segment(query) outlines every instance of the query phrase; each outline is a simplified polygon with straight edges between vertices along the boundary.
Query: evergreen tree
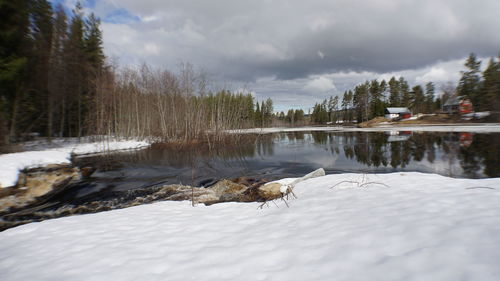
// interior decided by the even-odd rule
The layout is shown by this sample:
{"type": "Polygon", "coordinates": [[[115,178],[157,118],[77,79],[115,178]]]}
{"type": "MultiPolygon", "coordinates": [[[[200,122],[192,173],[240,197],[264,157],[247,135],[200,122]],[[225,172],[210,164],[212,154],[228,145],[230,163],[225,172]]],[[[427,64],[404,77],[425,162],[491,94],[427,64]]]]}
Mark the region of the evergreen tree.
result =
{"type": "Polygon", "coordinates": [[[295,125],[295,113],[293,109],[289,109],[291,110],[288,110],[286,117],[286,121],[292,124],[292,126],[295,125]]]}
{"type": "Polygon", "coordinates": [[[260,127],[261,125],[262,127],[262,113],[260,107],[259,102],[256,102],[255,108],[256,106],[254,120],[256,126],[260,127]]]}
{"type": "Polygon", "coordinates": [[[369,114],[370,114],[369,107],[369,82],[365,82],[365,83],[359,85],[355,87],[353,98],[353,105],[355,109],[356,113],[356,118],[358,123],[368,120],[369,114]]]}
{"type": "Polygon", "coordinates": [[[497,61],[495,58],[491,58],[489,62],[488,66],[483,73],[483,82],[481,90],[481,95],[484,100],[484,105],[483,109],[488,110],[496,111],[500,110],[500,55],[497,61]]]}
{"type": "Polygon", "coordinates": [[[84,38],[84,28],[83,9],[79,1],[77,2],[69,27],[69,33],[67,42],[64,50],[65,56],[67,79],[68,83],[66,89],[68,94],[67,99],[66,113],[68,126],[67,125],[66,136],[81,136],[83,133],[83,121],[85,111],[84,107],[85,103],[85,95],[84,91],[86,86],[85,80],[87,67],[86,58],[84,38]]]}
{"type": "Polygon", "coordinates": [[[385,107],[383,100],[383,93],[384,89],[382,88],[386,87],[382,85],[376,80],[372,80],[370,83],[369,89],[370,95],[370,114],[369,119],[371,119],[377,116],[383,116],[385,107]]]}
{"type": "Polygon", "coordinates": [[[296,123],[299,123],[304,121],[304,111],[301,109],[297,109],[299,110],[295,110],[294,114],[293,112],[294,119],[296,123]]]}
{"type": "Polygon", "coordinates": [[[60,3],[55,10],[54,25],[52,34],[52,38],[49,73],[48,90],[49,94],[47,104],[47,136],[50,138],[56,130],[59,136],[63,136],[65,116],[64,114],[65,110],[64,109],[66,97],[65,89],[66,83],[66,64],[64,58],[64,49],[68,36],[68,29],[67,16],[63,7],[60,3]],[[55,129],[54,126],[55,122],[59,123],[55,129]]]}
{"type": "Polygon", "coordinates": [[[328,120],[331,122],[336,121],[337,119],[336,113],[338,109],[338,96],[332,97],[334,96],[331,96],[328,101],[327,109],[328,111],[328,120]]]}
{"type": "Polygon", "coordinates": [[[402,77],[401,76],[399,80],[400,94],[401,99],[400,102],[400,106],[405,107],[410,107],[411,105],[411,101],[410,88],[407,81],[402,77]]]}
{"type": "Polygon", "coordinates": [[[425,97],[426,113],[431,113],[436,109],[435,106],[434,99],[435,91],[435,87],[433,83],[432,82],[428,82],[425,87],[425,97]]]}
{"type": "Polygon", "coordinates": [[[342,101],[343,117],[342,117],[344,122],[351,122],[352,120],[352,108],[351,110],[352,105],[353,95],[352,91],[346,91],[344,93],[342,101]]]}
{"type": "Polygon", "coordinates": [[[327,100],[325,99],[321,104],[317,102],[313,108],[313,111],[311,115],[311,121],[315,124],[325,124],[329,121],[328,120],[327,100]]]}
{"type": "Polygon", "coordinates": [[[29,79],[30,89],[26,94],[23,104],[24,118],[20,120],[20,124],[26,132],[30,131],[38,127],[44,134],[49,132],[43,129],[47,124],[47,122],[40,122],[48,119],[47,114],[48,104],[51,99],[49,88],[50,56],[51,57],[53,29],[53,13],[51,5],[45,0],[32,0],[30,10],[30,36],[32,39],[32,48],[30,53],[29,68],[29,79]]]}
{"type": "Polygon", "coordinates": [[[467,70],[461,72],[462,76],[460,80],[457,88],[457,92],[459,96],[468,97],[476,108],[483,108],[483,101],[481,100],[480,89],[480,68],[481,62],[477,60],[475,53],[471,53],[467,59],[465,63],[467,70]]]}
{"type": "Polygon", "coordinates": [[[0,100],[0,144],[9,142],[16,137],[18,126],[17,122],[20,104],[26,90],[26,73],[28,61],[28,51],[30,47],[30,41],[28,40],[29,24],[29,0],[18,0],[14,1],[8,0],[0,0],[0,100]]]}
{"type": "Polygon", "coordinates": [[[400,93],[400,85],[398,80],[394,77],[392,77],[389,82],[389,95],[390,93],[389,100],[389,105],[392,107],[396,107],[400,106],[401,102],[400,93]]]}
{"type": "Polygon", "coordinates": [[[386,81],[384,80],[383,79],[380,83],[380,90],[382,97],[382,101],[384,104],[384,108],[387,102],[387,97],[386,93],[388,88],[388,85],[386,81]]]}
{"type": "Polygon", "coordinates": [[[414,114],[421,113],[424,111],[425,107],[425,99],[424,92],[421,86],[419,85],[413,87],[411,93],[410,91],[411,103],[411,108],[414,114]]]}
{"type": "Polygon", "coordinates": [[[84,48],[88,63],[90,67],[90,72],[95,75],[101,70],[104,64],[105,57],[103,52],[103,48],[102,33],[100,29],[100,19],[98,18],[92,13],[85,21],[85,29],[84,48]]]}

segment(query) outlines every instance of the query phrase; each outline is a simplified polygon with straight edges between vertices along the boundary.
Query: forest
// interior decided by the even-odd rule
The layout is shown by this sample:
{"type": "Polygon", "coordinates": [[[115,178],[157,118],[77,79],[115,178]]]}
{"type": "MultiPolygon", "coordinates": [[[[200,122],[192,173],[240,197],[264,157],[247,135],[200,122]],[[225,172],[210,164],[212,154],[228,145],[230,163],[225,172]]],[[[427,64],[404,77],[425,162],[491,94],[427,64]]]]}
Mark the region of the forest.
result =
{"type": "Polygon", "coordinates": [[[86,15],[79,1],[71,12],[67,12],[61,4],[53,8],[47,0],[30,0],[8,1],[0,0],[1,31],[0,39],[0,145],[27,139],[34,136],[53,137],[79,137],[87,135],[110,135],[128,137],[153,137],[172,140],[189,140],[204,137],[207,132],[220,132],[224,130],[269,125],[273,117],[273,103],[271,98],[258,103],[251,94],[236,93],[225,89],[209,90],[205,72],[196,71],[190,63],[183,63],[177,72],[153,68],[144,64],[139,67],[120,68],[106,59],[103,49],[103,38],[99,20],[94,14],[86,15]]]}
{"type": "Polygon", "coordinates": [[[375,80],[367,81],[358,85],[352,90],[344,92],[341,100],[336,95],[315,104],[311,116],[311,122],[318,124],[334,123],[340,120],[347,122],[363,122],[379,116],[384,116],[384,108],[389,107],[405,107],[410,109],[413,114],[422,113],[434,113],[440,110],[449,98],[453,96],[468,97],[474,106],[474,111],[500,111],[500,57],[491,57],[485,70],[481,72],[481,63],[475,54],[471,52],[464,65],[466,70],[461,72],[461,77],[456,86],[450,83],[443,86],[439,95],[436,90],[436,86],[433,82],[429,82],[424,85],[416,85],[412,87],[404,77],[392,77],[389,81],[381,80],[375,80]]]}

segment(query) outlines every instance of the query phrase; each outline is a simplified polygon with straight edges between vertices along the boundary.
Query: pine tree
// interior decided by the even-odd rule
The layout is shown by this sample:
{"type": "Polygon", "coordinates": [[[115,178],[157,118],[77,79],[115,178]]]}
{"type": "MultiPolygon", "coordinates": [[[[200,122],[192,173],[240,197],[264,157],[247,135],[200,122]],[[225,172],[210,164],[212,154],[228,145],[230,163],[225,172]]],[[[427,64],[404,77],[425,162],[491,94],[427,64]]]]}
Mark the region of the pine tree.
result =
{"type": "Polygon", "coordinates": [[[33,47],[31,51],[29,65],[30,71],[29,75],[30,89],[27,94],[23,103],[24,115],[24,120],[25,124],[22,124],[26,131],[31,131],[35,128],[40,128],[37,130],[50,135],[47,129],[43,130],[44,126],[51,127],[45,122],[39,121],[47,120],[50,96],[49,87],[50,60],[52,47],[53,25],[53,16],[52,6],[45,0],[34,0],[31,2],[30,13],[31,16],[30,35],[33,41],[33,47]]]}
{"type": "Polygon", "coordinates": [[[103,48],[102,33],[100,29],[100,19],[98,18],[92,13],[85,21],[85,29],[84,48],[88,63],[90,67],[90,71],[93,75],[97,75],[102,68],[104,64],[105,57],[103,52],[103,48]]]}
{"type": "Polygon", "coordinates": [[[256,126],[261,127],[262,125],[262,115],[259,102],[257,100],[255,107],[256,107],[255,112],[254,122],[256,126]]]}
{"type": "Polygon", "coordinates": [[[382,86],[377,80],[372,80],[370,83],[369,89],[370,95],[370,119],[375,117],[378,116],[383,116],[384,112],[383,93],[384,89],[382,89],[386,86],[382,86]]]}
{"type": "Polygon", "coordinates": [[[286,121],[292,124],[292,126],[295,125],[295,111],[293,109],[289,109],[291,110],[288,110],[286,117],[286,121]]]}
{"type": "Polygon", "coordinates": [[[352,120],[352,108],[351,110],[352,105],[353,95],[352,91],[346,91],[344,93],[342,101],[343,117],[342,117],[344,122],[351,122],[352,120]]]}
{"type": "Polygon", "coordinates": [[[4,143],[8,143],[16,137],[18,132],[18,125],[17,123],[20,104],[24,96],[27,86],[25,82],[27,73],[28,53],[30,46],[30,41],[28,40],[29,24],[29,0],[0,0],[0,103],[0,144],[4,143]]]}
{"type": "Polygon", "coordinates": [[[484,110],[491,110],[495,111],[500,110],[500,55],[497,62],[494,57],[490,59],[488,66],[483,73],[483,82],[481,90],[481,95],[484,100],[484,110]]]}
{"type": "Polygon", "coordinates": [[[477,60],[475,53],[471,53],[464,64],[468,71],[462,71],[462,76],[460,80],[458,85],[457,90],[458,95],[469,98],[473,102],[474,107],[479,108],[483,108],[483,102],[481,98],[480,91],[480,68],[481,62],[477,60]]]}
{"type": "Polygon", "coordinates": [[[356,111],[356,118],[358,123],[360,123],[367,120],[370,114],[369,105],[369,83],[368,81],[355,87],[353,98],[353,105],[356,111]]]}
{"type": "Polygon", "coordinates": [[[407,81],[402,77],[401,76],[399,80],[400,94],[401,99],[400,102],[400,106],[405,107],[410,107],[411,105],[410,87],[409,86],[407,81]]]}
{"type": "Polygon", "coordinates": [[[389,82],[389,92],[390,96],[389,97],[389,103],[391,107],[397,107],[401,105],[400,90],[400,85],[398,80],[394,77],[392,77],[389,82]]]}
{"type": "Polygon", "coordinates": [[[52,35],[52,42],[51,47],[48,85],[49,95],[47,105],[47,134],[50,139],[55,130],[59,136],[63,136],[65,118],[64,111],[66,96],[65,92],[66,64],[64,58],[64,49],[68,36],[68,29],[67,16],[63,7],[60,3],[55,10],[54,25],[52,35]],[[58,123],[57,128],[54,128],[54,123],[58,123]]]}
{"type": "Polygon", "coordinates": [[[426,113],[432,113],[435,109],[434,104],[435,106],[434,99],[435,91],[435,87],[433,83],[432,82],[428,82],[425,87],[425,95],[426,113]]]}
{"type": "Polygon", "coordinates": [[[82,136],[83,132],[83,126],[85,94],[84,92],[85,86],[85,76],[87,67],[85,51],[84,36],[84,32],[83,9],[79,1],[77,4],[73,12],[73,16],[70,23],[68,39],[64,50],[65,56],[65,60],[67,64],[67,79],[68,83],[66,88],[69,95],[67,98],[68,105],[66,108],[66,115],[68,118],[68,123],[67,136],[82,136]]]}
{"type": "Polygon", "coordinates": [[[301,109],[297,109],[299,110],[295,110],[295,112],[293,112],[294,119],[296,123],[303,122],[304,120],[304,111],[301,109]]]}
{"type": "Polygon", "coordinates": [[[418,85],[413,87],[411,93],[410,91],[411,103],[411,108],[414,114],[423,112],[425,108],[425,99],[424,92],[421,86],[419,85],[418,85]]]}

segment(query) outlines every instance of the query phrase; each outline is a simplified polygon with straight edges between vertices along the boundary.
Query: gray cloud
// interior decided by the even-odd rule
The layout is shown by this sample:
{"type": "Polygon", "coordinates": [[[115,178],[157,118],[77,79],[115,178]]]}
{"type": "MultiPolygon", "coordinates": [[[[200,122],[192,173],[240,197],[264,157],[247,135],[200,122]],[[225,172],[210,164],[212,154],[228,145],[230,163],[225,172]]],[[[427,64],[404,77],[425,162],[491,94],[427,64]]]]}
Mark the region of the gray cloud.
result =
{"type": "MultiPolygon", "coordinates": [[[[352,77],[362,78],[355,73],[371,73],[355,83],[368,78],[380,76],[386,73],[415,72],[415,79],[420,75],[418,83],[434,75],[440,79],[456,78],[447,71],[457,68],[442,63],[462,59],[472,50],[482,57],[496,55],[500,50],[500,39],[498,35],[500,2],[495,0],[470,1],[466,0],[374,0],[370,1],[352,0],[314,0],[310,1],[268,0],[239,1],[235,0],[200,1],[178,0],[162,1],[146,0],[100,0],[93,9],[102,17],[111,9],[123,8],[142,20],[119,24],[109,23],[103,24],[106,50],[111,55],[122,57],[127,63],[144,61],[158,66],[173,68],[181,61],[188,61],[216,75],[218,80],[236,83],[251,83],[258,94],[278,97],[283,91],[275,88],[287,89],[294,85],[295,92],[316,97],[321,96],[326,92],[305,87],[312,80],[337,73],[351,73],[352,77]],[[429,72],[434,65],[434,71],[424,79],[422,72],[429,72]],[[441,63],[441,69],[437,69],[436,63],[441,63]]],[[[337,93],[343,89],[342,80],[331,78],[337,89],[329,92],[337,93]]]]}

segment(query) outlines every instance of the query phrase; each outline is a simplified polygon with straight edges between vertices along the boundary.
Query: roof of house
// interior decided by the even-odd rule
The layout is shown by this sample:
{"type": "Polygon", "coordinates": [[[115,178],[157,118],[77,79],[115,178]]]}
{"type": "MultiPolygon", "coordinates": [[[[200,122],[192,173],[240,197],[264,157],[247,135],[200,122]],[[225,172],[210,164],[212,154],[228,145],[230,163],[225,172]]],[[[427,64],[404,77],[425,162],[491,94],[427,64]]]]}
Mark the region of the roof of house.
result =
{"type": "Polygon", "coordinates": [[[449,106],[458,105],[462,97],[461,97],[454,95],[450,97],[449,97],[446,102],[445,102],[443,106],[449,106]]]}
{"type": "Polygon", "coordinates": [[[408,108],[404,107],[387,107],[385,111],[386,111],[386,113],[392,114],[409,113],[410,113],[410,110],[408,108]]]}

